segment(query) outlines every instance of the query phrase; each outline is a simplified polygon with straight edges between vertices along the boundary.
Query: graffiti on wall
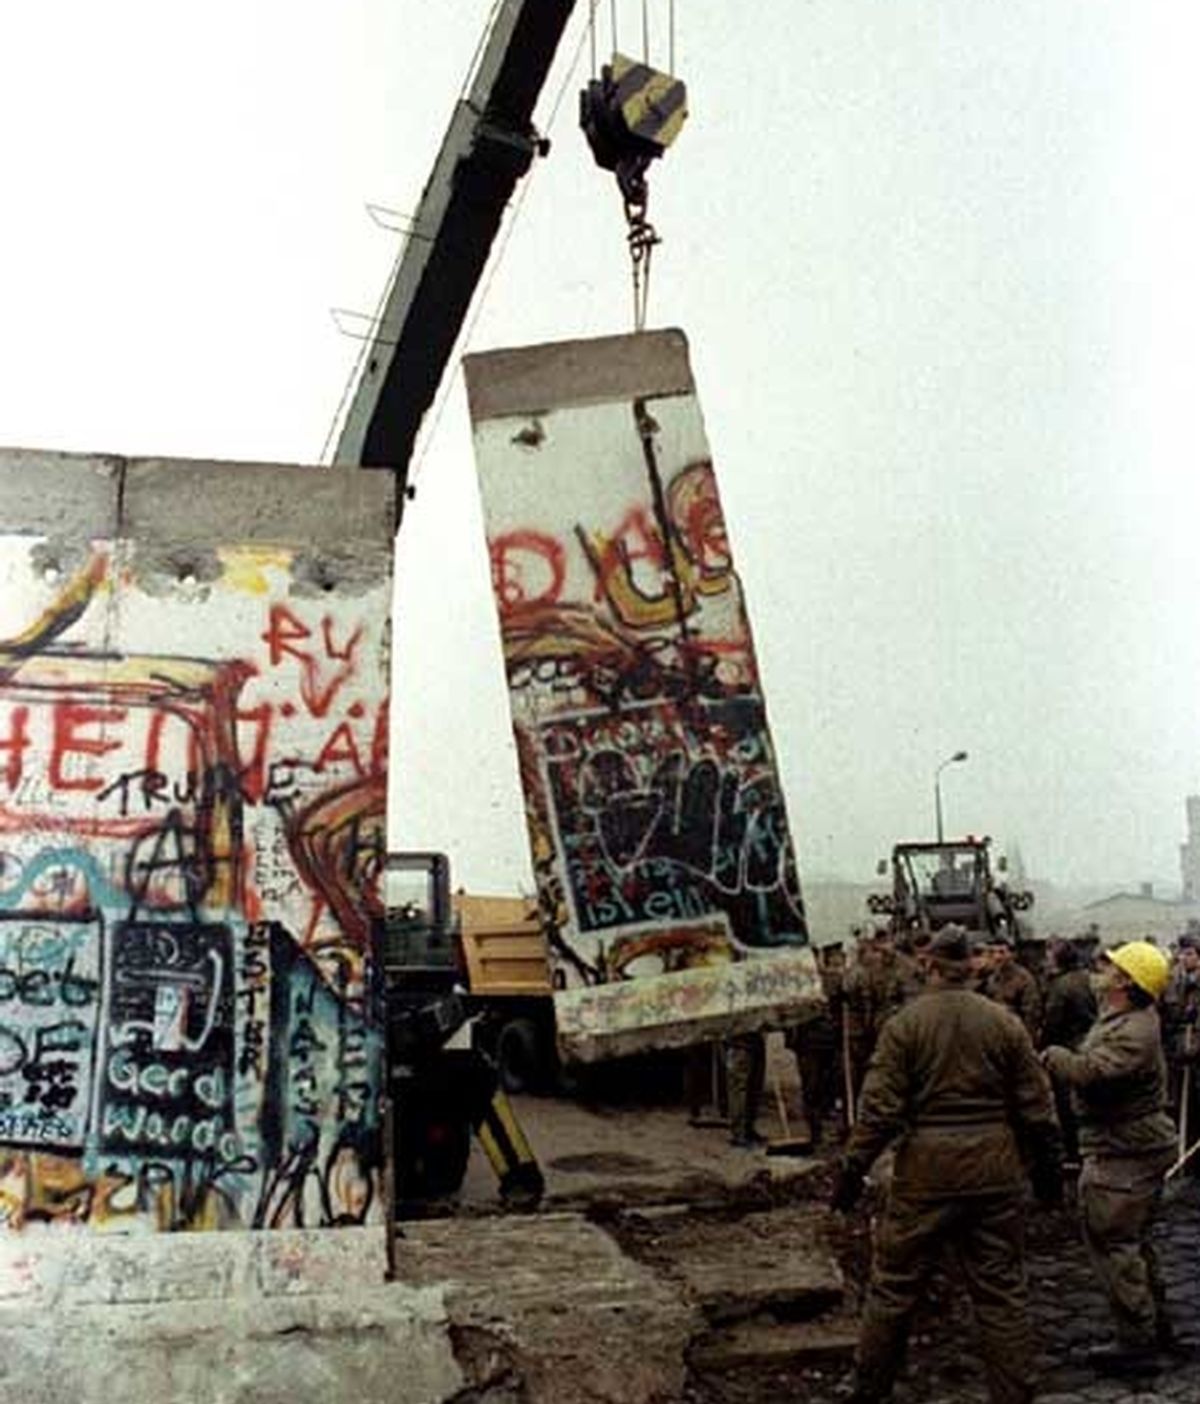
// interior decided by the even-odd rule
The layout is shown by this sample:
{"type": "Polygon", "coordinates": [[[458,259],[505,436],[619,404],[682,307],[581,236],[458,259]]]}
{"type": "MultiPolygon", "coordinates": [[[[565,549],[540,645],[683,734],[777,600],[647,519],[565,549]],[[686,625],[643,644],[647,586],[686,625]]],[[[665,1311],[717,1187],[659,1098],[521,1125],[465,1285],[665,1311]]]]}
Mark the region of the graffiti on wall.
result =
{"type": "MultiPolygon", "coordinates": [[[[586,393],[531,414],[476,415],[475,445],[538,891],[565,979],[598,984],[622,975],[675,970],[807,940],[802,900],[752,642],[695,395],[603,403],[586,393]]],[[[488,377],[488,356],[475,357],[469,373],[475,385],[488,377]]],[[[507,375],[515,353],[507,352],[499,374],[507,375]]],[[[583,364],[579,343],[572,347],[573,364],[583,364]]]]}
{"type": "Polygon", "coordinates": [[[296,591],[290,550],[220,545],[220,567],[204,579],[162,579],[130,540],[89,544],[85,567],[54,590],[34,566],[45,543],[14,534],[0,538],[0,575],[30,621],[0,642],[0,1222],[10,1228],[61,1218],[115,1229],[315,1226],[365,1222],[378,1202],[382,1039],[369,1007],[371,930],[385,845],[388,578],[348,596],[296,591]]]}

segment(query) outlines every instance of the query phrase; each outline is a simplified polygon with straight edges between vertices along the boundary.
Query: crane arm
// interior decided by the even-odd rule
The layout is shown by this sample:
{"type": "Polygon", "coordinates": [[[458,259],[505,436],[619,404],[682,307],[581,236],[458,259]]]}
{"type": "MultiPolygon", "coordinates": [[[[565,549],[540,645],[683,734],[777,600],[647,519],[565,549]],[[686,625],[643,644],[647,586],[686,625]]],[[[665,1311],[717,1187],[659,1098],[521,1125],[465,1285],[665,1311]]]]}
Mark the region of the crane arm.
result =
{"type": "MultiPolygon", "coordinates": [[[[576,0],[502,0],[467,97],[457,103],[414,219],[414,231],[400,257],[342,426],[334,456],[335,465],[392,468],[402,490],[420,422],[434,398],[512,193],[538,151],[545,149],[532,128],[533,110],[576,0]]],[[[405,493],[397,493],[398,512],[405,493]]]]}

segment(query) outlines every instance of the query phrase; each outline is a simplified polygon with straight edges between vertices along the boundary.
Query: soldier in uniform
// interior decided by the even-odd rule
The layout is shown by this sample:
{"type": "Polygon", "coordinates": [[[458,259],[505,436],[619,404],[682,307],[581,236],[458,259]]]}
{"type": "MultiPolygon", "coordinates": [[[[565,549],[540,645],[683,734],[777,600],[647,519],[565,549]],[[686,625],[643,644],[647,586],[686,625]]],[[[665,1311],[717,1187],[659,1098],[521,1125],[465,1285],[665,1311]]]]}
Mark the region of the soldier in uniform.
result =
{"type": "Polygon", "coordinates": [[[1102,953],[1102,937],[1098,923],[1092,922],[1083,933],[1079,933],[1072,938],[1072,942],[1081,953],[1083,967],[1094,973],[1102,953]]]}
{"type": "Polygon", "coordinates": [[[1016,959],[1013,944],[1005,931],[999,930],[987,938],[987,969],[980,992],[1011,1009],[1021,1020],[1034,1042],[1038,1040],[1042,1013],[1040,995],[1035,978],[1016,959]]]}
{"type": "Polygon", "coordinates": [[[886,928],[877,928],[872,937],[858,944],[856,965],[846,978],[845,1015],[849,1023],[854,1094],[856,1098],[872,1053],[882,1028],[889,1018],[920,990],[923,980],[920,964],[915,956],[898,948],[892,932],[886,928]]]}
{"type": "Polygon", "coordinates": [[[820,1141],[823,1131],[835,1113],[842,1086],[842,1036],[844,967],[841,943],[833,943],[817,950],[818,967],[826,1003],[825,1010],[803,1024],[785,1031],[785,1041],[795,1056],[800,1077],[805,1115],[814,1144],[820,1141]]]}
{"type": "Polygon", "coordinates": [[[1116,1342],[1092,1351],[1093,1362],[1101,1368],[1125,1372],[1157,1368],[1157,1351],[1173,1340],[1149,1234],[1161,1200],[1163,1178],[1175,1155],[1175,1130],[1166,1111],[1166,1073],[1156,1001],[1167,988],[1169,969],[1167,958],[1149,942],[1133,941],[1111,951],[1102,980],[1102,1012],[1077,1051],[1055,1044],[1041,1055],[1053,1077],[1071,1086],[1083,1160],[1079,1197],[1083,1235],[1093,1266],[1107,1293],[1116,1325],[1116,1342]]]}
{"type": "MultiPolygon", "coordinates": [[[[1083,967],[1081,954],[1075,944],[1058,938],[1050,942],[1048,956],[1050,975],[1046,990],[1041,1035],[1042,1047],[1055,1045],[1076,1051],[1097,1018],[1097,1005],[1089,973],[1083,967]]],[[[1067,1085],[1055,1081],[1056,1104],[1063,1135],[1065,1160],[1076,1166],[1079,1159],[1078,1130],[1067,1085]]]]}
{"type": "Polygon", "coordinates": [[[763,1139],[755,1128],[761,1103],[765,1081],[766,1052],[764,1035],[760,1032],[732,1035],[724,1043],[727,1096],[731,1144],[736,1147],[751,1148],[762,1144],[763,1139]]]}
{"type": "Polygon", "coordinates": [[[970,989],[969,938],[961,927],[947,926],[934,936],[929,949],[930,974],[926,990],[885,1023],[864,1082],[859,1112],[835,1186],[831,1207],[844,1213],[859,1199],[870,1165],[892,1142],[896,1144],[895,1170],[877,1238],[871,1280],[861,1323],[853,1404],[884,1404],[903,1361],[911,1319],[940,1255],[950,1249],[958,1260],[974,1305],[992,1404],[1026,1404],[1033,1398],[1033,1345],[1027,1315],[1023,1236],[1026,1157],[1038,1199],[1056,1203],[1061,1191],[1058,1130],[1049,1085],[1022,1024],[970,989]]]}
{"type": "MultiPolygon", "coordinates": [[[[1161,1002],[1164,1048],[1168,1062],[1169,1104],[1182,1138],[1190,1145],[1200,1134],[1200,1085],[1197,1081],[1197,1046],[1200,1036],[1200,934],[1190,930],[1179,936],[1170,981],[1161,1002]]],[[[1200,1173],[1200,1154],[1188,1162],[1188,1170],[1194,1174],[1200,1173]]]]}

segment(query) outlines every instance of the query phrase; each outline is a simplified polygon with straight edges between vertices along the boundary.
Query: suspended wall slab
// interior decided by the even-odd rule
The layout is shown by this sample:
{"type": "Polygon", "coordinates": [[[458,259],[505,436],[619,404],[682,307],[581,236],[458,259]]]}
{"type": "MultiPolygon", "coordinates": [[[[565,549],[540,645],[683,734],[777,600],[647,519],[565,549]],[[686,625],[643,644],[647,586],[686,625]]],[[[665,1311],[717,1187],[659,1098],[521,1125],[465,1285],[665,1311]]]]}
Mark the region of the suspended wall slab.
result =
{"type": "Polygon", "coordinates": [[[492,352],[465,359],[479,477],[535,873],[554,962],[560,1046],[568,1057],[585,1060],[792,1022],[821,999],[751,635],[682,332],[665,331],[492,352]]]}

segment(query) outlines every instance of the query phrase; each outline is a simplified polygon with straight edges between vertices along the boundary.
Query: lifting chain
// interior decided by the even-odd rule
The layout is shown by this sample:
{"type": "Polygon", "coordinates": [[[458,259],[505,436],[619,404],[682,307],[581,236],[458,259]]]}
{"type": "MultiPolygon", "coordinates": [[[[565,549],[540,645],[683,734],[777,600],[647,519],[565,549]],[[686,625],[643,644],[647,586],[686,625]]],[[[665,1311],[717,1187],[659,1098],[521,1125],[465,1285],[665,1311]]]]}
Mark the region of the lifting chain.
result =
{"type": "MultiPolygon", "coordinates": [[[[687,116],[686,86],[673,76],[615,52],[611,64],[605,65],[580,94],[580,122],[598,165],[615,173],[623,201],[632,273],[635,331],[645,330],[652,252],[661,239],[647,218],[648,192],[645,173],[675,140],[687,116]]],[[[648,49],[648,35],[643,46],[648,49]]]]}
{"type": "Polygon", "coordinates": [[[631,261],[634,317],[634,330],[644,331],[648,306],[652,252],[662,240],[646,217],[648,194],[643,183],[639,198],[624,197],[624,210],[628,228],[627,240],[631,261]]]}

